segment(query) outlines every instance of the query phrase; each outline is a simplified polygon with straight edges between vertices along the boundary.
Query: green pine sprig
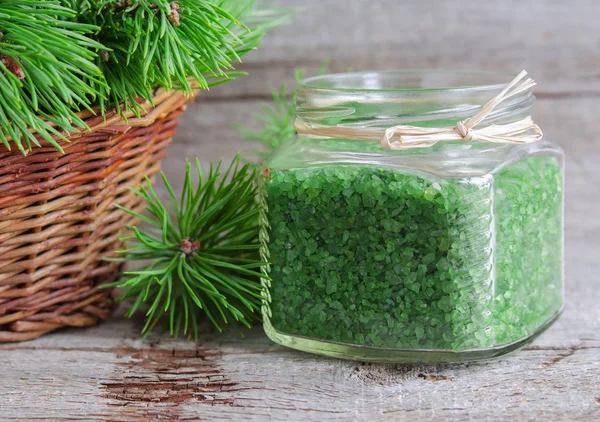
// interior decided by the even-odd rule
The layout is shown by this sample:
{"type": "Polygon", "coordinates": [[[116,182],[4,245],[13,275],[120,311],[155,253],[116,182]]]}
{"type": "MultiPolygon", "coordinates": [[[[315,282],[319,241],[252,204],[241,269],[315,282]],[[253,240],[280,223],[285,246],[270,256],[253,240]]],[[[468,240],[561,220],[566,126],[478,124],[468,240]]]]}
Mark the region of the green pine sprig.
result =
{"type": "Polygon", "coordinates": [[[241,57],[258,46],[264,34],[274,27],[287,21],[289,13],[275,8],[269,18],[261,19],[255,15],[265,13],[254,7],[254,0],[150,0],[125,2],[121,0],[62,0],[78,10],[78,18],[98,27],[98,37],[104,46],[102,53],[95,62],[105,76],[107,84],[94,86],[108,101],[99,101],[103,110],[124,101],[129,108],[137,108],[136,96],[151,101],[153,88],[180,89],[191,96],[193,88],[204,89],[231,80],[244,73],[234,71],[233,62],[240,61],[241,57]],[[245,21],[253,21],[252,26],[246,25],[245,21]]]}
{"type": "MultiPolygon", "coordinates": [[[[236,129],[240,132],[244,140],[260,144],[259,148],[256,148],[252,151],[259,157],[259,161],[263,161],[276,148],[292,139],[296,134],[296,130],[294,126],[296,93],[294,88],[289,94],[287,84],[282,84],[279,90],[272,90],[272,104],[264,106],[262,114],[254,114],[255,120],[259,121],[261,126],[260,130],[253,130],[241,125],[235,125],[236,129]]],[[[296,75],[297,81],[303,78],[303,70],[297,70],[296,75]]]]}
{"type": "Polygon", "coordinates": [[[74,131],[85,126],[84,122],[77,116],[76,112],[91,105],[92,101],[101,100],[102,94],[97,87],[106,87],[101,72],[94,63],[96,52],[102,45],[90,38],[91,33],[96,30],[95,26],[75,21],[76,13],[70,9],[62,6],[59,1],[41,0],[0,1],[0,111],[0,140],[8,150],[14,144],[23,154],[34,146],[39,146],[39,142],[30,129],[61,150],[54,137],[65,140],[63,132],[74,131]]]}
{"type": "MultiPolygon", "coordinates": [[[[242,136],[244,140],[259,144],[259,148],[253,149],[260,161],[266,159],[269,154],[278,147],[294,138],[296,131],[294,124],[296,113],[296,102],[297,92],[294,86],[288,94],[288,88],[286,84],[282,84],[279,90],[272,90],[272,104],[264,106],[262,114],[255,114],[254,117],[260,124],[261,128],[258,130],[253,130],[241,125],[235,126],[242,136]]],[[[324,74],[329,65],[329,61],[324,61],[316,72],[317,75],[324,74]]],[[[305,71],[300,69],[295,71],[295,80],[297,82],[304,78],[305,71]]]]}
{"type": "Polygon", "coordinates": [[[76,112],[99,105],[100,113],[121,104],[125,110],[139,111],[139,98],[151,101],[156,88],[179,89],[191,95],[193,89],[205,89],[234,79],[244,73],[234,70],[234,63],[259,45],[264,35],[271,29],[288,21],[293,11],[274,8],[255,7],[255,0],[22,0],[16,1],[0,0],[0,140],[9,151],[14,146],[25,154],[40,143],[38,138],[45,139],[61,151],[60,141],[66,141],[68,132],[88,129],[76,112]]]}
{"type": "Polygon", "coordinates": [[[104,287],[118,287],[125,290],[120,299],[133,298],[132,304],[126,315],[130,317],[147,305],[146,320],[141,333],[147,335],[160,321],[164,322],[171,335],[177,337],[181,330],[188,336],[197,338],[199,322],[205,315],[220,332],[223,325],[236,321],[248,327],[259,318],[262,295],[260,267],[264,264],[259,255],[259,236],[258,218],[261,208],[256,200],[256,169],[252,170],[249,164],[241,165],[239,154],[224,172],[220,163],[215,167],[211,164],[207,177],[204,176],[198,159],[195,166],[200,181],[194,187],[191,166],[188,162],[182,192],[177,198],[163,172],[162,179],[171,200],[171,206],[166,205],[160,200],[150,182],[133,192],[145,201],[147,214],[142,214],[120,207],[126,212],[141,220],[148,228],[129,227],[133,234],[124,238],[128,248],[117,252],[121,256],[111,259],[120,262],[141,261],[141,267],[125,272],[122,279],[104,287]]]}

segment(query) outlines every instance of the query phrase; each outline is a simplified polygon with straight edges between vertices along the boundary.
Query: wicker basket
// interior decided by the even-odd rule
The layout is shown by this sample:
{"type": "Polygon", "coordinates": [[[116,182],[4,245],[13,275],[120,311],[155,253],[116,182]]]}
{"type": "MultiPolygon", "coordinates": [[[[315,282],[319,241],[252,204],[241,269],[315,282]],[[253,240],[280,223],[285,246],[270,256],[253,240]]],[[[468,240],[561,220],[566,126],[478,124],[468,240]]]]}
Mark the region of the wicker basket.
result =
{"type": "Polygon", "coordinates": [[[121,247],[118,237],[123,234],[124,226],[133,222],[130,216],[114,207],[115,203],[139,211],[144,205],[128,188],[139,185],[145,176],[150,176],[160,170],[160,159],[164,157],[175,131],[178,116],[183,112],[187,98],[180,92],[167,92],[163,90],[156,93],[154,105],[142,104],[145,111],[140,119],[127,112],[124,119],[116,112],[108,112],[105,119],[90,114],[81,115],[92,130],[72,137],[70,143],[62,145],[66,154],[61,154],[48,144],[44,144],[25,157],[18,152],[0,151],[0,343],[29,340],[65,326],[90,326],[109,316],[115,305],[112,292],[98,287],[102,283],[114,281],[119,275],[119,264],[100,260],[121,247]]]}

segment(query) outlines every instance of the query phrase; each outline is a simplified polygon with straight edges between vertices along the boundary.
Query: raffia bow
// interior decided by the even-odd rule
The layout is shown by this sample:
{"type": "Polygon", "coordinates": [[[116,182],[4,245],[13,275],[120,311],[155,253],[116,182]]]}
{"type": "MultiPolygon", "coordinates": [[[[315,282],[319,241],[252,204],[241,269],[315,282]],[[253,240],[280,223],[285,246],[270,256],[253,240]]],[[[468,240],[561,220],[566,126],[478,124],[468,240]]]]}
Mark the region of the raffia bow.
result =
{"type": "Polygon", "coordinates": [[[505,125],[492,125],[479,129],[474,128],[483,120],[502,102],[531,88],[537,84],[530,78],[524,79],[527,73],[524,69],[496,96],[489,101],[474,115],[466,120],[460,121],[453,127],[430,128],[406,125],[394,126],[384,130],[368,128],[332,127],[311,127],[299,119],[296,120],[295,125],[298,133],[320,136],[351,139],[379,141],[382,147],[395,150],[430,147],[441,141],[454,141],[458,140],[519,144],[536,142],[542,138],[543,134],[539,126],[529,117],[505,125]]]}

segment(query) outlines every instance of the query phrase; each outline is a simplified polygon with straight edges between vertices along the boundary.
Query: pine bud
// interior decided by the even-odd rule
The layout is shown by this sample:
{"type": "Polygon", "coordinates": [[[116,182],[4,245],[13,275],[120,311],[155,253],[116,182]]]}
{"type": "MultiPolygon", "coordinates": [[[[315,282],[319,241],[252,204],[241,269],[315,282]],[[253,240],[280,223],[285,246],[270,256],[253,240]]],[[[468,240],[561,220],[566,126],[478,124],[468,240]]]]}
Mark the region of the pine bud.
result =
{"type": "Polygon", "coordinates": [[[199,249],[200,245],[199,241],[193,241],[193,242],[188,239],[183,239],[180,243],[180,250],[184,255],[188,256],[193,254],[199,249]]]}
{"type": "Polygon", "coordinates": [[[174,2],[173,1],[170,5],[171,10],[170,11],[169,19],[171,23],[172,23],[176,26],[180,26],[180,11],[178,3],[174,2]]]}
{"type": "Polygon", "coordinates": [[[4,55],[0,55],[0,60],[5,67],[18,78],[18,79],[23,80],[25,79],[25,75],[22,69],[16,60],[9,56],[4,55]]]}

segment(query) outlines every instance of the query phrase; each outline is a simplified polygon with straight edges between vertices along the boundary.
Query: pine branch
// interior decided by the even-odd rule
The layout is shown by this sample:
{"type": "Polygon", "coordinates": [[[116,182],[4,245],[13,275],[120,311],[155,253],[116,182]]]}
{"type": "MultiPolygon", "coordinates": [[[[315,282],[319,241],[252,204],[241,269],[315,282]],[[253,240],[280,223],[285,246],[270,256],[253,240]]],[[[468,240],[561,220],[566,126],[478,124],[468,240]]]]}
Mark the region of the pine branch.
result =
{"type": "Polygon", "coordinates": [[[241,133],[244,140],[259,143],[261,147],[253,150],[255,154],[259,157],[259,161],[263,161],[274,150],[281,145],[291,140],[296,134],[296,130],[294,126],[296,90],[288,93],[287,85],[283,84],[278,91],[274,90],[272,92],[273,105],[268,105],[263,108],[263,113],[253,115],[255,119],[261,122],[261,129],[255,131],[241,125],[235,125],[236,129],[241,133]]]}
{"type": "Polygon", "coordinates": [[[126,109],[139,110],[139,97],[151,101],[155,88],[180,89],[191,96],[193,89],[203,89],[232,80],[241,74],[232,65],[257,46],[266,32],[290,19],[290,12],[278,9],[260,10],[254,7],[254,0],[180,0],[176,2],[164,0],[20,0],[16,1],[0,1],[0,29],[3,35],[0,39],[0,140],[8,150],[15,145],[24,154],[40,143],[38,138],[45,139],[62,152],[58,140],[67,141],[65,133],[88,129],[76,113],[97,104],[102,112],[123,103],[126,109]]]}
{"type": "Polygon", "coordinates": [[[94,51],[102,46],[86,36],[96,29],[93,25],[70,21],[76,17],[73,11],[60,5],[58,1],[45,0],[0,1],[0,27],[2,31],[0,42],[0,140],[8,150],[14,144],[23,154],[39,143],[38,139],[31,133],[30,129],[59,149],[60,147],[52,135],[65,139],[49,122],[54,123],[63,131],[75,131],[86,126],[77,116],[76,112],[89,106],[101,94],[89,85],[89,80],[101,87],[103,83],[102,72],[92,63],[96,55],[94,51]]]}
{"type": "Polygon", "coordinates": [[[62,0],[74,6],[78,3],[80,20],[99,26],[98,38],[106,47],[106,52],[96,63],[105,76],[108,85],[107,89],[98,88],[110,101],[99,103],[104,110],[124,101],[128,107],[133,109],[138,106],[135,98],[140,96],[148,100],[152,100],[152,91],[156,88],[180,89],[191,96],[193,88],[204,89],[234,78],[242,73],[233,71],[233,63],[240,60],[242,56],[258,46],[267,31],[289,19],[289,11],[275,10],[275,14],[259,19],[250,27],[243,24],[245,20],[255,20],[257,11],[253,6],[255,0],[180,0],[176,2],[161,0],[129,1],[110,0],[90,1],[62,0]]]}
{"type": "MultiPolygon", "coordinates": [[[[241,133],[244,140],[260,144],[260,148],[254,149],[254,153],[258,156],[259,161],[263,161],[273,150],[294,138],[296,134],[296,130],[294,126],[294,121],[296,113],[296,91],[294,87],[288,95],[287,85],[283,84],[278,91],[273,90],[272,93],[273,104],[264,107],[262,114],[255,114],[253,117],[261,123],[261,129],[257,130],[252,130],[242,125],[235,125],[236,129],[241,133]]],[[[316,74],[321,75],[326,72],[329,62],[326,61],[321,64],[316,74]]],[[[296,71],[295,77],[296,83],[304,78],[304,70],[300,69],[296,71]]]]}
{"type": "Polygon", "coordinates": [[[177,197],[163,173],[162,178],[172,202],[170,208],[162,203],[148,180],[147,185],[134,192],[146,202],[147,215],[141,215],[131,210],[124,211],[141,219],[150,228],[146,230],[130,227],[132,235],[126,238],[128,248],[118,252],[120,256],[114,260],[121,262],[147,261],[151,263],[125,273],[123,279],[105,287],[119,287],[126,290],[120,299],[131,297],[135,299],[126,315],[131,316],[147,304],[149,308],[142,332],[145,336],[161,321],[165,323],[171,334],[176,337],[182,329],[185,335],[197,338],[199,322],[205,315],[220,332],[222,325],[237,321],[249,327],[253,321],[259,320],[261,301],[260,267],[264,264],[259,256],[258,217],[261,209],[256,200],[255,171],[250,171],[249,164],[241,166],[239,154],[223,173],[220,162],[215,168],[211,165],[207,178],[203,178],[203,172],[197,159],[195,164],[200,181],[194,189],[191,166],[188,162],[182,193],[177,197]]]}

